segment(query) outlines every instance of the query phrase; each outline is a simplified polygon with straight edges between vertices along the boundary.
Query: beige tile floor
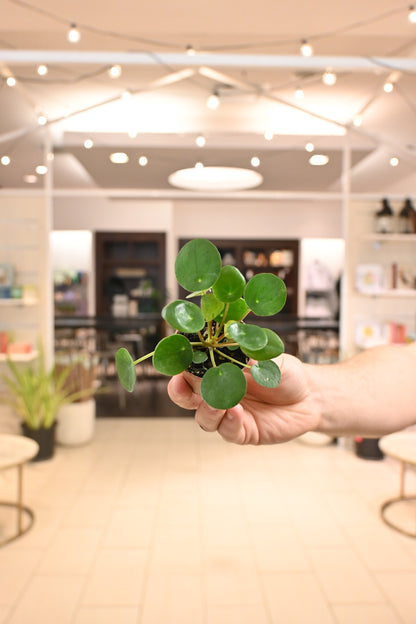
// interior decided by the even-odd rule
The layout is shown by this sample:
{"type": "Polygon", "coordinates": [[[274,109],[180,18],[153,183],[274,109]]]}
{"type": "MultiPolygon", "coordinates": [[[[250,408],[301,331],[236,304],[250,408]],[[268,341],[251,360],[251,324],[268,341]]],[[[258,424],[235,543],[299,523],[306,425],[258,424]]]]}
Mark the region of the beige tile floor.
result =
{"type": "MultiPolygon", "coordinates": [[[[398,466],[393,460],[371,461],[360,459],[342,445],[317,446],[295,441],[284,445],[256,448],[231,446],[214,434],[205,434],[191,418],[123,419],[98,419],[94,442],[81,448],[59,448],[53,460],[27,465],[24,496],[36,512],[36,523],[27,535],[0,550],[0,624],[416,624],[416,541],[390,530],[379,519],[379,504],[398,490],[398,466]]],[[[14,495],[15,472],[0,473],[0,492],[3,499],[14,495]]],[[[410,474],[409,485],[416,490],[416,475],[410,474]]]]}

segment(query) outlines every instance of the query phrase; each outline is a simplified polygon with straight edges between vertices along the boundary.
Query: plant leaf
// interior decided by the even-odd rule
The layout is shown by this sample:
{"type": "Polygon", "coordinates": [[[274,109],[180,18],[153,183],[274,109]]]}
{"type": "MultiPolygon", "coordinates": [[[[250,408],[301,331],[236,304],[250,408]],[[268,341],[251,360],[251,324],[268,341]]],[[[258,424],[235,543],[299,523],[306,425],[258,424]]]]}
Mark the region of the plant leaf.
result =
{"type": "Polygon", "coordinates": [[[204,400],[212,407],[218,409],[228,409],[239,403],[245,394],[247,384],[246,379],[241,369],[237,366],[231,363],[224,363],[219,366],[208,369],[202,378],[201,387],[201,394],[204,400]]]}
{"type": "Polygon", "coordinates": [[[136,371],[132,357],[126,348],[121,348],[117,350],[115,358],[116,368],[120,381],[123,386],[127,391],[132,392],[134,388],[136,380],[136,371]]]}
{"type": "Polygon", "coordinates": [[[225,330],[227,337],[231,338],[240,344],[240,346],[250,349],[257,350],[261,349],[267,345],[267,335],[264,329],[255,325],[240,323],[232,321],[226,325],[225,330]]]}
{"type": "Polygon", "coordinates": [[[193,333],[197,332],[203,328],[205,324],[205,320],[201,310],[197,305],[189,301],[177,300],[170,303],[163,308],[161,314],[164,319],[175,329],[188,333],[193,333]]]}
{"type": "Polygon", "coordinates": [[[253,313],[259,316],[268,316],[273,315],[280,311],[285,305],[287,294],[286,287],[283,281],[277,276],[271,273],[261,273],[252,277],[247,284],[244,294],[246,302],[253,313]]]}
{"type": "Polygon", "coordinates": [[[225,305],[222,301],[218,300],[216,296],[212,293],[207,293],[201,297],[201,307],[203,316],[207,322],[212,320],[216,318],[221,312],[225,306],[225,305]]]}
{"type": "Polygon", "coordinates": [[[258,361],[269,360],[280,355],[284,350],[284,346],[283,342],[279,336],[272,330],[268,328],[263,328],[267,335],[267,343],[262,349],[258,350],[249,349],[241,346],[243,352],[249,357],[253,359],[258,361]]]}
{"type": "MultiPolygon", "coordinates": [[[[241,321],[242,318],[249,312],[249,308],[245,301],[242,298],[229,304],[228,310],[225,317],[224,322],[228,322],[232,320],[237,321],[241,321]]],[[[220,317],[216,317],[217,322],[221,320],[220,317]]]]}
{"type": "Polygon", "coordinates": [[[280,384],[281,376],[281,372],[276,363],[270,360],[259,362],[251,367],[251,374],[254,380],[260,385],[265,387],[272,388],[276,387],[280,384]]]}
{"type": "Polygon", "coordinates": [[[218,300],[228,303],[236,301],[242,296],[246,282],[244,277],[238,269],[231,265],[227,265],[221,268],[220,275],[213,286],[213,292],[218,300]]]}
{"type": "Polygon", "coordinates": [[[204,351],[200,350],[196,350],[194,351],[193,352],[193,363],[197,364],[205,362],[208,358],[208,354],[204,351]]]}
{"type": "Polygon", "coordinates": [[[219,251],[210,241],[200,238],[194,239],[185,244],[179,252],[175,262],[175,274],[178,282],[182,287],[191,292],[205,290],[211,287],[217,280],[221,270],[221,257],[219,251]]]}
{"type": "Polygon", "coordinates": [[[157,344],[153,357],[153,366],[162,374],[171,376],[186,370],[192,361],[193,355],[192,347],[188,339],[184,336],[180,334],[174,334],[164,338],[157,344]]]}

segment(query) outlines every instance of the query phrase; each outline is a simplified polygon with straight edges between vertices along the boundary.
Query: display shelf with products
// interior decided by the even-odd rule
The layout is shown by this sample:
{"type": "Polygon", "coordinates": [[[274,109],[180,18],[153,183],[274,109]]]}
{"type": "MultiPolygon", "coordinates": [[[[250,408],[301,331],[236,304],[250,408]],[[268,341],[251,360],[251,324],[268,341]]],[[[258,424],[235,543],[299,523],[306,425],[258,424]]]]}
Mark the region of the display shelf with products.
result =
{"type": "Polygon", "coordinates": [[[348,210],[347,265],[347,287],[344,296],[343,353],[348,356],[361,349],[371,347],[378,344],[401,343],[416,339],[416,234],[411,232],[405,233],[400,232],[400,224],[396,218],[405,200],[389,201],[392,212],[392,221],[389,226],[389,231],[383,232],[377,231],[377,212],[380,202],[374,201],[351,202],[348,210]]]}

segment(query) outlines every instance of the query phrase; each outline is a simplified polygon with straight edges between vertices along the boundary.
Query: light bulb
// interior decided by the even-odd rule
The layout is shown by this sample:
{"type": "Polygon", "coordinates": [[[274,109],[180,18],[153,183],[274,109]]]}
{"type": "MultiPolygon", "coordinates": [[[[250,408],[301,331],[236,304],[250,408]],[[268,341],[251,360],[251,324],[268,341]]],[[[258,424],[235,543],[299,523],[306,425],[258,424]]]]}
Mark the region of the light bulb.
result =
{"type": "Polygon", "coordinates": [[[10,157],[7,155],[3,155],[0,160],[1,164],[5,166],[9,165],[11,161],[10,157]]]}
{"type": "Polygon", "coordinates": [[[128,131],[128,135],[130,139],[132,139],[136,138],[137,134],[137,131],[135,129],[131,129],[128,131]]]}
{"type": "Polygon", "coordinates": [[[190,56],[192,56],[196,54],[195,50],[192,45],[187,45],[186,48],[186,53],[190,56]]]}
{"type": "Polygon", "coordinates": [[[416,23],[416,10],[413,4],[409,8],[408,18],[411,23],[416,23]]]}
{"type": "Polygon", "coordinates": [[[302,40],[300,50],[302,56],[308,57],[312,56],[313,52],[313,48],[312,47],[307,41],[308,40],[302,40]]]}
{"type": "Polygon", "coordinates": [[[309,162],[311,165],[316,166],[322,166],[326,165],[329,161],[329,157],[327,155],[321,154],[315,154],[310,157],[309,162]]]}
{"type": "Polygon", "coordinates": [[[206,142],[206,140],[204,136],[201,135],[196,138],[196,144],[198,147],[202,147],[205,146],[206,142]]]}
{"type": "Polygon", "coordinates": [[[77,43],[80,39],[81,36],[79,30],[77,29],[75,24],[72,24],[69,31],[68,30],[67,38],[69,42],[73,43],[77,43]]]}
{"type": "Polygon", "coordinates": [[[396,157],[392,157],[390,160],[390,165],[393,167],[397,167],[399,163],[399,159],[396,157]]]}
{"type": "Polygon", "coordinates": [[[118,78],[121,76],[122,70],[120,65],[113,65],[109,70],[108,72],[110,77],[116,79],[114,78],[118,78]]]}
{"type": "Polygon", "coordinates": [[[148,158],[145,156],[140,156],[138,160],[139,165],[142,166],[146,166],[148,163],[148,158]]]}
{"type": "Polygon", "coordinates": [[[111,154],[110,154],[109,158],[112,163],[117,164],[123,164],[128,163],[129,159],[128,155],[126,153],[122,152],[115,152],[111,154]]]}
{"type": "Polygon", "coordinates": [[[353,121],[353,125],[357,127],[361,126],[362,122],[362,117],[359,115],[358,115],[354,117],[353,121]]]}
{"type": "Polygon", "coordinates": [[[254,167],[258,167],[260,164],[260,159],[256,156],[255,156],[251,158],[251,165],[254,167]]]}
{"type": "Polygon", "coordinates": [[[202,169],[204,166],[202,162],[196,162],[195,165],[195,169],[202,169]]]}
{"type": "Polygon", "coordinates": [[[37,69],[37,73],[42,76],[46,75],[48,73],[48,69],[46,65],[42,64],[40,65],[39,65],[37,69]]]}
{"type": "Polygon", "coordinates": [[[311,152],[314,151],[314,144],[311,142],[309,142],[305,144],[305,149],[307,152],[311,152]]]}
{"type": "Polygon", "coordinates": [[[327,71],[323,74],[322,79],[325,85],[329,86],[333,86],[336,82],[337,79],[336,74],[330,71],[327,71]]]}
{"type": "Polygon", "coordinates": [[[43,126],[47,124],[47,119],[45,115],[41,114],[39,114],[37,118],[37,121],[38,125],[43,126]]]}
{"type": "Polygon", "coordinates": [[[32,174],[28,174],[23,177],[24,182],[31,184],[36,183],[38,179],[36,175],[32,174]]]}
{"type": "Polygon", "coordinates": [[[6,84],[10,87],[12,87],[16,85],[16,79],[12,76],[8,76],[6,80],[6,84]]]}
{"type": "Polygon", "coordinates": [[[44,175],[47,173],[48,169],[46,165],[40,165],[36,166],[35,170],[38,175],[44,175]]]}
{"type": "Polygon", "coordinates": [[[384,92],[389,93],[391,93],[393,91],[394,87],[393,83],[390,82],[386,82],[383,87],[384,92]]]}
{"type": "Polygon", "coordinates": [[[215,110],[219,107],[220,103],[219,97],[215,92],[208,97],[206,104],[207,106],[210,110],[215,110]]]}
{"type": "Polygon", "coordinates": [[[92,139],[86,139],[84,142],[84,148],[87,149],[91,149],[93,147],[93,143],[94,144],[92,139]]]}
{"type": "Polygon", "coordinates": [[[304,92],[302,88],[297,88],[295,92],[295,95],[296,99],[303,99],[304,97],[304,92]]]}
{"type": "Polygon", "coordinates": [[[274,134],[272,130],[268,129],[266,129],[265,133],[264,131],[264,136],[265,140],[270,141],[274,138],[274,134]]]}

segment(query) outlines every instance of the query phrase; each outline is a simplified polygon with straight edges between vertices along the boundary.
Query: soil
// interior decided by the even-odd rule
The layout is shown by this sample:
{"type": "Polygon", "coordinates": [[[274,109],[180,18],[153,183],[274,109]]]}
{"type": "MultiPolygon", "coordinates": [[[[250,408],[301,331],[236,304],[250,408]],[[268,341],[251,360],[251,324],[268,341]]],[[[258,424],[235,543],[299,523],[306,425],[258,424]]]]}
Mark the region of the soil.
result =
{"type": "MultiPolygon", "coordinates": [[[[192,363],[187,370],[196,376],[202,378],[206,371],[213,366],[211,359],[208,355],[208,359],[201,363],[192,363]]],[[[250,359],[242,352],[240,348],[234,349],[229,349],[225,347],[220,351],[242,363],[241,369],[250,359]]],[[[227,358],[223,357],[219,353],[215,353],[214,358],[217,365],[231,361],[227,358]]],[[[198,334],[183,334],[192,342],[198,342],[199,338],[198,334]]],[[[192,347],[196,350],[205,351],[204,347],[192,347]]]]}

